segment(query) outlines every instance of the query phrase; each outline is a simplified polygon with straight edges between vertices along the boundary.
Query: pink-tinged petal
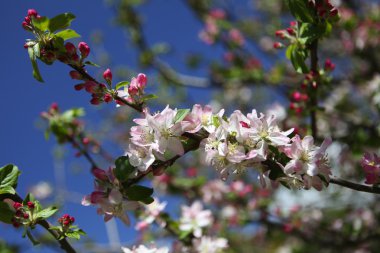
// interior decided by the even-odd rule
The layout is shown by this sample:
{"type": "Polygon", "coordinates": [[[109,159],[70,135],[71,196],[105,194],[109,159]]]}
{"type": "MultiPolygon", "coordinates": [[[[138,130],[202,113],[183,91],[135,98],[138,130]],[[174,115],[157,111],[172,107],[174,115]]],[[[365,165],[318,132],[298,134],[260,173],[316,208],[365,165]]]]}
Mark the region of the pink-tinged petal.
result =
{"type": "Polygon", "coordinates": [[[113,218],[114,216],[110,214],[105,213],[104,216],[104,222],[107,222],[113,218]]]}
{"type": "Polygon", "coordinates": [[[124,214],[118,217],[122,222],[128,226],[130,225],[130,220],[127,214],[124,214]]]}
{"type": "Polygon", "coordinates": [[[96,204],[100,202],[103,198],[104,200],[105,195],[104,192],[97,191],[93,191],[95,192],[92,192],[90,196],[90,200],[92,204],[96,204]]]}
{"type": "Polygon", "coordinates": [[[167,147],[169,150],[178,155],[182,155],[184,154],[184,150],[183,146],[181,142],[178,138],[174,137],[170,137],[168,140],[167,147]]]}
{"type": "Polygon", "coordinates": [[[314,140],[312,136],[305,136],[302,141],[302,145],[303,149],[308,150],[309,150],[313,147],[314,143],[314,140]]]}
{"type": "Polygon", "coordinates": [[[270,136],[269,134],[268,139],[274,144],[280,146],[286,145],[290,142],[290,138],[286,136],[281,133],[277,132],[272,132],[274,133],[270,133],[270,136]]]}
{"type": "Polygon", "coordinates": [[[312,179],[312,185],[316,190],[321,191],[323,188],[323,181],[317,176],[313,176],[312,179]]]}
{"type": "Polygon", "coordinates": [[[119,190],[115,189],[112,189],[110,193],[109,194],[108,199],[111,204],[117,204],[121,203],[123,198],[122,195],[119,190]]]}
{"type": "Polygon", "coordinates": [[[82,205],[85,206],[90,206],[91,204],[91,195],[88,195],[84,196],[81,202],[82,205]]]}

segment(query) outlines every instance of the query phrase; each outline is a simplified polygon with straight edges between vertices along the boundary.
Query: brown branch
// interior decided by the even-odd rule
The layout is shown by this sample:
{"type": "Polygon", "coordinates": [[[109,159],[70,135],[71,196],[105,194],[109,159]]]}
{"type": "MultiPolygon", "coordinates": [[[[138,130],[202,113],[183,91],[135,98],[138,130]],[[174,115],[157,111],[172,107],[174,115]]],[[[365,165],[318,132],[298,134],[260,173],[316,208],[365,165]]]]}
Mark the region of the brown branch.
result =
{"type": "MultiPolygon", "coordinates": [[[[50,229],[52,226],[48,221],[44,220],[40,220],[35,223],[46,229],[54,238],[59,244],[61,249],[68,253],[76,253],[75,249],[74,249],[66,239],[67,238],[59,239],[61,236],[58,232],[58,231],[50,229]]],[[[24,200],[17,194],[1,194],[0,197],[0,201],[2,201],[5,199],[10,199],[16,202],[20,202],[20,203],[24,200]]]]}
{"type": "Polygon", "coordinates": [[[311,125],[312,135],[315,139],[317,139],[318,133],[317,122],[317,118],[316,114],[318,103],[318,88],[319,84],[318,69],[318,57],[317,53],[318,49],[318,40],[316,40],[311,43],[310,48],[310,60],[311,70],[313,74],[317,78],[317,82],[315,86],[310,87],[309,92],[310,90],[310,100],[311,98],[310,105],[311,109],[310,114],[311,125]]]}
{"type": "Polygon", "coordinates": [[[353,182],[338,178],[330,178],[330,182],[331,184],[335,184],[347,188],[358,191],[365,192],[369,193],[380,194],[380,188],[378,187],[359,184],[353,182]]]}

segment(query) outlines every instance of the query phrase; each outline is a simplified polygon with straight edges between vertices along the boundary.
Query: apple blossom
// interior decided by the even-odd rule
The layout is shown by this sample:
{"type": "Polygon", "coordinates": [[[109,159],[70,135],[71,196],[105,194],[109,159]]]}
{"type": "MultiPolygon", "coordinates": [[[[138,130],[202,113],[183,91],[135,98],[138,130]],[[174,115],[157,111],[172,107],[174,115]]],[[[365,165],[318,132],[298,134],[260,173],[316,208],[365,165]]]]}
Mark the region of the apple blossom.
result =
{"type": "Polygon", "coordinates": [[[145,228],[154,222],[158,217],[162,211],[163,211],[167,204],[167,202],[161,202],[156,198],[153,200],[155,201],[148,205],[144,205],[144,211],[140,218],[143,218],[138,222],[135,227],[138,231],[145,228]]]}
{"type": "Polygon", "coordinates": [[[152,247],[148,248],[147,247],[143,245],[139,245],[138,247],[135,246],[131,249],[124,247],[122,247],[123,253],[169,253],[169,249],[167,247],[159,248],[152,247]]]}
{"type": "Polygon", "coordinates": [[[210,210],[203,210],[203,206],[202,206],[201,202],[197,201],[190,206],[181,206],[181,211],[182,209],[179,227],[180,230],[183,231],[193,232],[193,235],[197,238],[201,237],[202,235],[202,228],[204,228],[211,225],[213,220],[212,214],[210,210]]]}
{"type": "Polygon", "coordinates": [[[226,239],[224,238],[216,238],[204,236],[200,238],[198,238],[193,240],[193,244],[195,249],[197,253],[222,253],[228,247],[228,243],[226,239]]]}

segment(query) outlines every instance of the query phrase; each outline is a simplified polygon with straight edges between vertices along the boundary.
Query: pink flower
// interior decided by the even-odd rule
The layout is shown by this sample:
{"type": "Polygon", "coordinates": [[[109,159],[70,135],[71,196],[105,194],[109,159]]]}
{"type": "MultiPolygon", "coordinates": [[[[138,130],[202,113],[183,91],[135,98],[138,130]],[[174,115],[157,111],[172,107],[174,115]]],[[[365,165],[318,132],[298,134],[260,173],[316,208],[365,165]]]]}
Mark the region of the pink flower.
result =
{"type": "Polygon", "coordinates": [[[182,231],[189,231],[193,232],[194,236],[198,238],[202,236],[202,228],[206,227],[211,225],[213,220],[212,214],[210,210],[204,210],[202,205],[199,201],[195,201],[191,206],[181,206],[182,212],[180,220],[179,229],[182,231]]]}
{"type": "Polygon", "coordinates": [[[147,247],[143,245],[139,245],[138,247],[135,246],[131,249],[124,247],[122,247],[123,253],[169,253],[169,249],[167,247],[159,248],[151,247],[147,248],[147,247]]]}
{"type": "Polygon", "coordinates": [[[155,198],[154,202],[148,205],[145,205],[143,214],[141,216],[142,220],[136,224],[136,230],[141,230],[148,227],[151,224],[157,219],[162,211],[163,211],[167,204],[167,202],[161,202],[161,204],[157,198],[155,198]]]}
{"type": "Polygon", "coordinates": [[[366,180],[365,183],[368,184],[375,184],[380,182],[379,178],[380,174],[380,159],[375,153],[371,154],[366,152],[363,157],[361,161],[361,164],[366,176],[366,180]]]}
{"type": "Polygon", "coordinates": [[[328,164],[325,152],[327,148],[331,143],[331,139],[325,139],[320,147],[314,146],[314,141],[312,136],[305,136],[303,140],[297,135],[292,139],[292,143],[290,147],[285,148],[285,153],[291,160],[285,165],[284,170],[285,174],[298,178],[303,181],[306,189],[308,189],[312,186],[318,190],[321,190],[323,185],[320,176],[324,178],[325,181],[329,182],[329,175],[331,174],[331,170],[328,164]]]}
{"type": "Polygon", "coordinates": [[[234,28],[230,30],[228,36],[229,34],[229,39],[234,43],[239,46],[243,46],[245,42],[244,38],[242,34],[238,29],[234,28]]]}

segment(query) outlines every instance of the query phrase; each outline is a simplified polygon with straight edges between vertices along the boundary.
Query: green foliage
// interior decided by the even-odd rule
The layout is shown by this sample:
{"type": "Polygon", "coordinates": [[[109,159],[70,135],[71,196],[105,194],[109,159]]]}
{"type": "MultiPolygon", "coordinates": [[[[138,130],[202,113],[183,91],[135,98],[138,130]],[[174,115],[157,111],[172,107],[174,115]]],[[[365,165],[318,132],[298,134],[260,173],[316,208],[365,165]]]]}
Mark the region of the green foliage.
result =
{"type": "Polygon", "coordinates": [[[115,89],[118,90],[121,88],[122,88],[128,85],[130,83],[127,81],[122,81],[120,82],[115,85],[115,89]]]}
{"type": "Polygon", "coordinates": [[[116,166],[114,170],[114,173],[117,179],[121,182],[125,182],[129,177],[135,170],[135,167],[134,167],[130,164],[129,159],[127,156],[120,156],[120,157],[116,159],[115,164],[116,166]]]}
{"type": "Polygon", "coordinates": [[[55,214],[58,210],[57,207],[56,207],[53,206],[49,207],[40,211],[35,214],[35,219],[46,219],[50,217],[55,214]]]}
{"type": "Polygon", "coordinates": [[[36,59],[37,59],[37,57],[40,53],[38,43],[34,45],[36,46],[30,47],[28,47],[28,52],[30,60],[32,64],[33,70],[33,76],[36,80],[40,82],[44,82],[40,73],[39,70],[36,59]]]}
{"type": "Polygon", "coordinates": [[[178,108],[177,113],[174,119],[174,123],[176,123],[180,122],[189,114],[190,110],[191,109],[179,109],[178,108]]]}
{"type": "Polygon", "coordinates": [[[306,64],[305,61],[306,60],[308,55],[306,50],[302,49],[296,44],[293,44],[289,45],[286,51],[286,56],[291,62],[293,66],[298,73],[303,73],[305,74],[309,72],[309,69],[306,64]]]}
{"type": "Polygon", "coordinates": [[[301,22],[312,23],[314,19],[314,15],[313,11],[308,5],[308,1],[306,0],[285,0],[286,3],[290,11],[297,21],[301,22]]]}
{"type": "Polygon", "coordinates": [[[18,169],[18,167],[12,164],[9,164],[5,166],[0,168],[0,194],[8,193],[13,194],[15,194],[15,189],[17,185],[18,177],[21,173],[18,169]]]}
{"type": "Polygon", "coordinates": [[[146,186],[137,185],[133,185],[126,189],[126,195],[129,200],[136,201],[140,201],[144,203],[148,204],[153,202],[153,198],[151,196],[153,193],[154,192],[152,188],[144,187],[146,186]]]}
{"type": "Polygon", "coordinates": [[[10,224],[13,222],[11,221],[14,215],[14,210],[12,210],[8,204],[4,202],[0,202],[0,221],[6,223],[10,224]]]}
{"type": "Polygon", "coordinates": [[[80,37],[80,35],[75,31],[71,29],[68,29],[61,31],[55,34],[56,37],[60,37],[61,38],[65,41],[66,40],[80,37]]]}
{"type": "Polygon", "coordinates": [[[71,22],[75,19],[75,16],[73,14],[69,13],[64,13],[56,16],[51,19],[50,20],[48,27],[48,28],[50,32],[54,32],[58,30],[64,29],[70,26],[71,22]]]}

